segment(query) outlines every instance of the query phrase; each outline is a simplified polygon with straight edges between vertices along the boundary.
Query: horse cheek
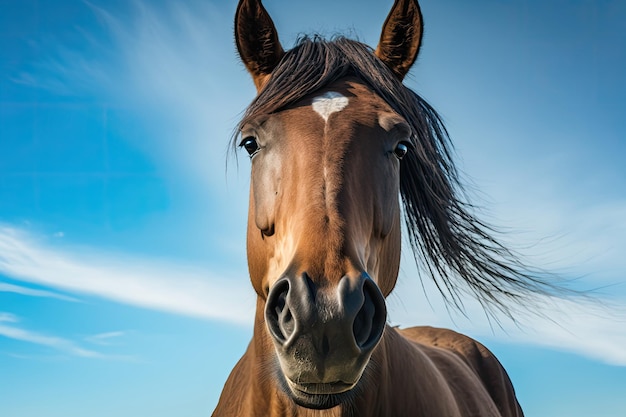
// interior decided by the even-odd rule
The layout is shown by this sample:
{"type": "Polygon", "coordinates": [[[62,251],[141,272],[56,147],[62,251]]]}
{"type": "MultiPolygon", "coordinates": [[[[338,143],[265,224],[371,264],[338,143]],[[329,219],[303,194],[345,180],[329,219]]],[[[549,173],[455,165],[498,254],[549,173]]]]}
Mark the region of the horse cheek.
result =
{"type": "Polygon", "coordinates": [[[269,291],[269,284],[267,277],[269,266],[268,260],[272,258],[274,240],[276,213],[277,209],[276,205],[279,194],[280,177],[276,166],[272,166],[271,161],[263,161],[259,159],[253,166],[250,193],[250,205],[248,219],[247,241],[248,263],[250,276],[255,290],[261,297],[265,298],[269,291]],[[267,162],[270,162],[269,168],[267,162]]]}

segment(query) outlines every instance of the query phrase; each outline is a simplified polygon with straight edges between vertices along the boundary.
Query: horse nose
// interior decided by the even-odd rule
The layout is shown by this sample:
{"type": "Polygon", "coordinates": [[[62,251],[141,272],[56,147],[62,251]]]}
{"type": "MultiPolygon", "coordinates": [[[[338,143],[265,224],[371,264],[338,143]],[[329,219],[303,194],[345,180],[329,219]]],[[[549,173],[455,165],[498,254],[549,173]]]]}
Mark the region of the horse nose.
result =
{"type": "MultiPolygon", "coordinates": [[[[386,321],[386,309],[384,297],[372,279],[366,273],[354,278],[343,276],[334,291],[321,291],[305,272],[299,277],[282,277],[271,289],[266,303],[265,316],[268,328],[275,342],[284,349],[288,349],[295,344],[302,344],[301,339],[309,341],[313,351],[306,349],[315,356],[324,357],[330,354],[341,356],[352,354],[356,355],[370,353],[377,344],[382,336],[386,321]]],[[[298,350],[302,351],[302,346],[298,346],[298,350]]]]}

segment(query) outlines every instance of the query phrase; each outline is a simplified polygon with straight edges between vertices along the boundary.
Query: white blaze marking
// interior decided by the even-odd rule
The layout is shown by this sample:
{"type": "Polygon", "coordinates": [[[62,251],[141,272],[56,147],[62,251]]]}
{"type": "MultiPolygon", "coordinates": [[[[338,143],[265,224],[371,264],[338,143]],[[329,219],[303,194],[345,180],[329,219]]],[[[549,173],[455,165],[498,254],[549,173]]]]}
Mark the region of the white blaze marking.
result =
{"type": "Polygon", "coordinates": [[[333,113],[338,112],[344,109],[349,103],[349,99],[341,94],[333,91],[329,91],[320,96],[313,99],[312,106],[314,111],[316,111],[327,123],[329,116],[333,113]]]}

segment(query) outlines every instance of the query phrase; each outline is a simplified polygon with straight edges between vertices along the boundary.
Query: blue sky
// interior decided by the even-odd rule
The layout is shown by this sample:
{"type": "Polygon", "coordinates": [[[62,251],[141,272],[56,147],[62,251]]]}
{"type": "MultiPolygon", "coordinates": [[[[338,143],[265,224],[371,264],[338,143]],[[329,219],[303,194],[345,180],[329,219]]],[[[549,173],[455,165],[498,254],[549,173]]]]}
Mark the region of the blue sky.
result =
{"type": "MultiPolygon", "coordinates": [[[[255,93],[252,83],[235,56],[231,30],[236,1],[25,1],[3,1],[0,17],[0,415],[9,417],[102,416],[205,416],[211,413],[227,375],[249,341],[255,299],[247,277],[244,234],[247,207],[248,159],[226,161],[227,144],[238,117],[255,93]]],[[[503,319],[503,328],[492,328],[478,307],[468,301],[468,318],[447,311],[429,283],[424,296],[409,255],[404,257],[398,289],[389,299],[391,324],[427,324],[452,327],[480,339],[498,355],[512,377],[527,416],[626,416],[626,257],[626,121],[624,114],[626,98],[626,5],[621,1],[451,1],[422,1],[426,32],[419,61],[406,82],[440,111],[456,144],[459,166],[476,189],[472,193],[485,208],[485,217],[509,231],[506,238],[534,263],[575,279],[579,288],[596,288],[605,306],[563,300],[539,300],[548,319],[520,313],[520,327],[503,319]]],[[[354,34],[374,47],[391,1],[266,1],[286,47],[302,32],[354,34]]]]}

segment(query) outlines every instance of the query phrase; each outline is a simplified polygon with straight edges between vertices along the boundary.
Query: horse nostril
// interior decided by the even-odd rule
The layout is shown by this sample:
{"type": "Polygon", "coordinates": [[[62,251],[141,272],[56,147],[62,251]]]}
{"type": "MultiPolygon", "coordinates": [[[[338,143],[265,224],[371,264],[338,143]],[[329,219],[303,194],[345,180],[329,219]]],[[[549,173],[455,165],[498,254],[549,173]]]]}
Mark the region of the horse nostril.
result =
{"type": "Polygon", "coordinates": [[[353,332],[358,346],[360,347],[364,345],[368,340],[370,336],[372,328],[372,324],[374,313],[374,306],[368,298],[366,294],[365,297],[364,304],[358,313],[354,321],[353,326],[353,332]]]}
{"type": "Polygon", "coordinates": [[[265,312],[266,321],[271,334],[277,341],[283,344],[289,339],[295,330],[295,321],[287,302],[287,296],[290,289],[289,283],[287,279],[283,279],[275,284],[269,293],[265,312]]]}
{"type": "Polygon", "coordinates": [[[383,332],[386,320],[386,308],[383,296],[377,286],[369,278],[364,282],[363,289],[364,300],[362,306],[355,318],[353,325],[353,333],[358,347],[364,350],[371,348],[378,343],[383,332]]]}
{"type": "Polygon", "coordinates": [[[282,306],[280,309],[277,307],[275,310],[278,317],[280,329],[282,330],[285,339],[289,339],[295,329],[295,321],[289,308],[290,307],[285,306],[286,292],[280,295],[280,299],[282,306]]]}

